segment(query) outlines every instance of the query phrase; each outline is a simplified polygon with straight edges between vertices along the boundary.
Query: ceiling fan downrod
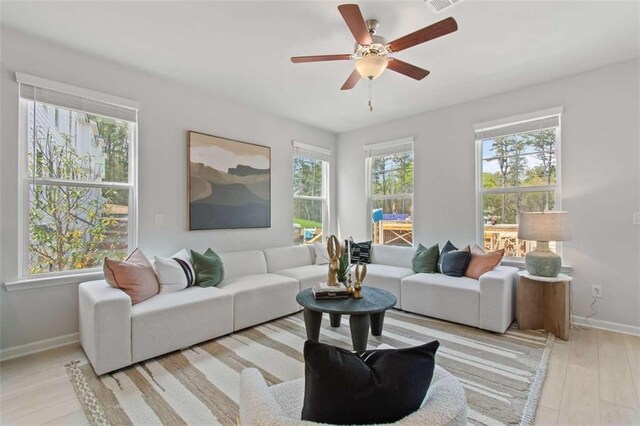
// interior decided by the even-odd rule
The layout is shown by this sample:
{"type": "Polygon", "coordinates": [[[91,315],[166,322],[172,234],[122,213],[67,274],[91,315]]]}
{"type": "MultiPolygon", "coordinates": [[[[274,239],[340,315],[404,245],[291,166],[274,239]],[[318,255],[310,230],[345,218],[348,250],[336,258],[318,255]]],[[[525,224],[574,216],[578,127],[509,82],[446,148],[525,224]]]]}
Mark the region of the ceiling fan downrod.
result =
{"type": "Polygon", "coordinates": [[[368,103],[369,111],[372,112],[373,110],[373,78],[371,77],[369,77],[369,99],[368,103]]]}

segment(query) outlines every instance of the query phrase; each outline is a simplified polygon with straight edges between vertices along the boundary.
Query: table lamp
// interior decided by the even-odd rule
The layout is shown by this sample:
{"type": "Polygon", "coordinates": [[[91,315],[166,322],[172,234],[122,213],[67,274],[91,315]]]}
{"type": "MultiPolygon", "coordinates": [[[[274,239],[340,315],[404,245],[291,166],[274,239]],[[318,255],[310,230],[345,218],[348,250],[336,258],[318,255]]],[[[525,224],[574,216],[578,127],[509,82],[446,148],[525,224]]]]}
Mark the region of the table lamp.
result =
{"type": "Polygon", "coordinates": [[[549,250],[549,241],[565,241],[571,239],[568,221],[568,213],[560,211],[548,211],[546,212],[534,212],[520,213],[519,217],[518,238],[525,240],[533,240],[537,242],[535,250],[526,254],[525,259],[526,269],[531,275],[545,277],[555,277],[561,272],[561,257],[549,250]]]}

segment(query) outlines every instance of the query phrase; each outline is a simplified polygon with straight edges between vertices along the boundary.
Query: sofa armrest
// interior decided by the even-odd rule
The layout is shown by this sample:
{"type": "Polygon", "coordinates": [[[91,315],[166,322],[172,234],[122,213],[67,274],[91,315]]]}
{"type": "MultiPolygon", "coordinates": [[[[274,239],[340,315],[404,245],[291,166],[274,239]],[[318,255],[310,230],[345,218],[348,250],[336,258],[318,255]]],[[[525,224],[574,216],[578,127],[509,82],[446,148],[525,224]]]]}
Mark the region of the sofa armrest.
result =
{"type": "Polygon", "coordinates": [[[504,333],[510,325],[515,317],[515,304],[517,276],[519,269],[514,267],[502,266],[498,266],[493,270],[481,275],[479,279],[480,298],[479,321],[479,328],[500,333],[504,333]]]}
{"type": "Polygon", "coordinates": [[[110,287],[104,280],[80,283],[79,290],[80,342],[95,371],[99,375],[130,365],[132,361],[131,322],[131,299],[124,291],[110,287]]]}

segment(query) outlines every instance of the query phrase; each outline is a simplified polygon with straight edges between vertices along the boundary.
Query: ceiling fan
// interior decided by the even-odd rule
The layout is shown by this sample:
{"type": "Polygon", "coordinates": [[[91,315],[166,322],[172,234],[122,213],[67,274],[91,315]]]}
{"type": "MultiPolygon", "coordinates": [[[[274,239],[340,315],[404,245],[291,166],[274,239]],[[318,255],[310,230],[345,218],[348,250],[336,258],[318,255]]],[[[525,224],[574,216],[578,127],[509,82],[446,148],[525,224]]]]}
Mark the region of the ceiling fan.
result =
{"type": "Polygon", "coordinates": [[[373,19],[365,21],[357,4],[344,4],[337,7],[355,39],[356,43],[352,54],[342,54],[292,57],[291,62],[300,63],[347,60],[355,59],[355,69],[342,86],[341,90],[353,89],[361,77],[372,80],[380,76],[386,68],[417,80],[421,80],[428,75],[429,71],[389,56],[390,55],[456,31],[458,27],[454,18],[450,17],[409,34],[389,42],[383,37],[376,34],[379,24],[377,20],[373,19]]]}

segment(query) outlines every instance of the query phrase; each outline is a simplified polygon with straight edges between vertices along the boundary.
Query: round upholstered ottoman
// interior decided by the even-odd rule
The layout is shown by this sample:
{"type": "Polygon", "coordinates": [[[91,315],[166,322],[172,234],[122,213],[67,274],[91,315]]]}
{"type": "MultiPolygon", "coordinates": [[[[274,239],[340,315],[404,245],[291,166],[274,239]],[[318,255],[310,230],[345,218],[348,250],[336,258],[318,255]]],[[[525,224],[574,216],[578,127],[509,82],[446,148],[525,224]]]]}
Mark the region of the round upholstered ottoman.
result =
{"type": "MultiPolygon", "coordinates": [[[[240,425],[288,425],[301,424],[310,425],[315,423],[300,420],[304,397],[304,379],[300,379],[283,383],[268,387],[258,369],[244,369],[241,374],[240,395],[240,425]]],[[[421,408],[397,422],[400,425],[430,425],[434,426],[449,425],[466,425],[467,421],[465,393],[459,381],[452,375],[441,367],[436,366],[431,384],[421,408]]]]}

